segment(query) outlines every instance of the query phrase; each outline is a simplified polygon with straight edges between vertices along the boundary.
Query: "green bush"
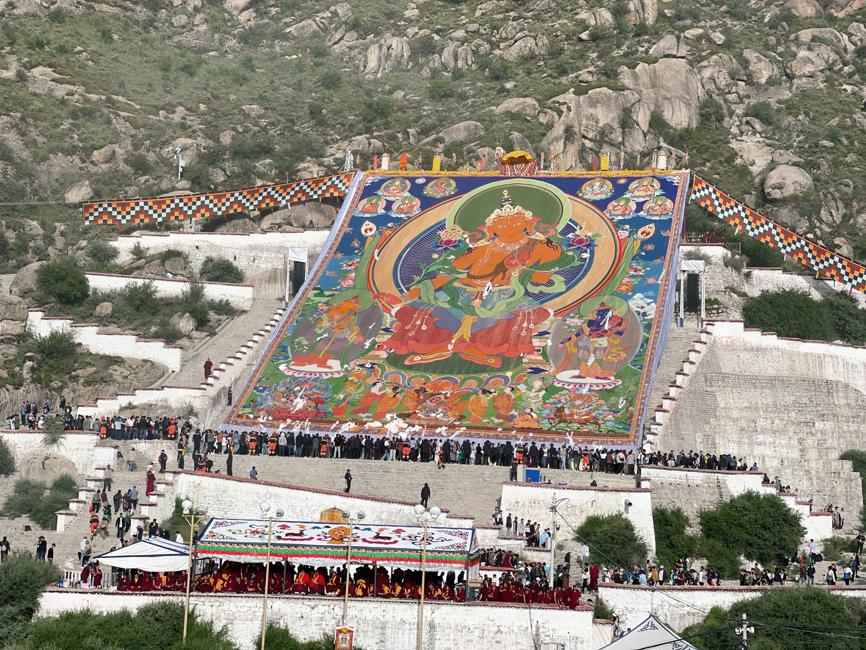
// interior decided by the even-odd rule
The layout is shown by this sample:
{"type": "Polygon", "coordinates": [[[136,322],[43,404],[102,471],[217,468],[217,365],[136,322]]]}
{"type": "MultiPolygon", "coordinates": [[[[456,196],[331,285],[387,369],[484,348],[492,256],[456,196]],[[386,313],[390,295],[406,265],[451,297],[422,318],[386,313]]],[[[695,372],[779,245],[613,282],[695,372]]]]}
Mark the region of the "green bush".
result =
{"type": "Polygon", "coordinates": [[[688,518],[680,508],[655,507],[652,512],[656,543],[656,557],[659,563],[667,567],[674,567],[677,560],[694,555],[698,542],[697,538],[686,533],[686,528],[688,524],[688,518]]]}
{"type": "Polygon", "coordinates": [[[792,290],[783,290],[774,292],[764,291],[758,296],[748,299],[743,306],[743,312],[746,327],[776,332],[779,336],[830,341],[837,338],[832,316],[823,305],[804,292],[792,290]]]}
{"type": "Polygon", "coordinates": [[[99,267],[105,267],[111,264],[117,258],[118,254],[117,249],[106,242],[99,240],[91,242],[86,249],[87,257],[94,262],[99,267]]]}
{"type": "Polygon", "coordinates": [[[457,89],[456,85],[451,79],[441,78],[433,79],[429,82],[427,89],[428,96],[433,100],[441,100],[453,97],[456,95],[457,89]]]}
{"type": "Polygon", "coordinates": [[[765,125],[772,126],[776,124],[777,120],[777,110],[767,101],[758,101],[749,105],[744,112],[744,116],[753,117],[757,119],[765,125]]]}
{"type": "Polygon", "coordinates": [[[703,557],[707,562],[706,566],[718,572],[723,579],[734,579],[738,578],[742,563],[738,553],[727,547],[717,540],[709,540],[699,536],[696,541],[697,545],[696,552],[696,556],[703,557]]]}
{"type": "Polygon", "coordinates": [[[43,296],[54,300],[61,304],[74,305],[83,302],[89,296],[89,284],[82,270],[78,268],[74,261],[68,258],[67,259],[49,262],[40,267],[37,276],[37,289],[43,296]]]}
{"type": "Polygon", "coordinates": [[[15,463],[14,458],[8,445],[4,439],[0,438],[0,476],[9,476],[15,472],[15,463]]]}
{"type": "Polygon", "coordinates": [[[116,310],[123,312],[130,312],[138,314],[148,314],[157,310],[159,306],[159,299],[155,287],[151,281],[136,282],[126,285],[123,289],[119,291],[117,296],[113,302],[113,306],[112,314],[116,310]]]}
{"type": "Polygon", "coordinates": [[[708,540],[714,541],[749,560],[769,566],[783,559],[784,563],[794,554],[805,533],[798,515],[785,505],[777,495],[761,495],[754,492],[747,492],[737,496],[713,509],[700,513],[701,534],[708,540]]]}
{"type": "Polygon", "coordinates": [[[596,596],[594,602],[594,607],[593,618],[597,619],[612,620],[616,617],[616,613],[614,611],[600,596],[596,596]]]}
{"type": "Polygon", "coordinates": [[[51,414],[45,417],[43,423],[43,431],[42,442],[43,446],[49,449],[59,446],[64,436],[64,421],[62,416],[51,414]]]}
{"type": "MultiPolygon", "coordinates": [[[[286,629],[271,623],[268,625],[264,648],[267,650],[333,650],[334,646],[334,639],[325,635],[321,640],[314,641],[302,642],[298,640],[286,629]]],[[[261,647],[261,634],[257,636],[255,647],[257,648],[261,647]]],[[[355,646],[357,650],[361,650],[359,647],[355,646]]]]}
{"type": "Polygon", "coordinates": [[[191,613],[187,643],[182,646],[183,607],[180,603],[160,602],[143,606],[133,614],[127,610],[110,614],[95,614],[88,612],[68,612],[54,618],[39,618],[31,624],[29,646],[35,648],[50,648],[54,650],[95,650],[99,648],[150,650],[184,649],[189,650],[237,650],[228,640],[224,630],[215,630],[211,624],[199,620],[191,613]]]}
{"type": "Polygon", "coordinates": [[[342,76],[339,71],[331,69],[327,69],[320,74],[318,80],[320,85],[324,88],[330,90],[334,90],[338,88],[342,85],[342,76]]]}
{"type": "Polygon", "coordinates": [[[77,489],[74,479],[67,475],[62,475],[55,480],[49,488],[43,483],[27,479],[21,479],[15,482],[12,493],[7,499],[2,509],[2,514],[9,517],[28,516],[35,523],[42,528],[49,529],[56,525],[56,517],[55,512],[68,508],[68,501],[77,495],[77,489]]]}
{"type": "Polygon", "coordinates": [[[578,529],[576,539],[585,543],[590,547],[590,561],[597,564],[611,564],[623,567],[630,567],[634,565],[642,565],[647,558],[648,552],[647,546],[637,535],[631,522],[621,514],[603,516],[592,515],[585,520],[578,529]]]}
{"type": "Polygon", "coordinates": [[[388,123],[394,111],[394,105],[392,100],[387,97],[374,97],[365,99],[362,104],[360,113],[361,119],[365,125],[382,127],[388,123]]]}
{"type": "MultiPolygon", "coordinates": [[[[0,566],[0,606],[8,618],[10,613],[29,620],[37,609],[40,592],[44,586],[57,580],[58,576],[57,568],[53,565],[38,561],[30,555],[25,553],[15,553],[8,557],[0,566]]],[[[0,622],[0,630],[4,627],[0,622]]]]}
{"type": "Polygon", "coordinates": [[[244,278],[243,272],[230,260],[223,258],[209,257],[203,261],[199,272],[199,276],[202,280],[216,282],[239,283],[243,282],[244,278]]]}
{"type": "Polygon", "coordinates": [[[728,609],[713,607],[706,618],[698,625],[687,628],[683,633],[684,637],[697,647],[707,650],[727,650],[738,646],[738,638],[733,628],[745,613],[756,629],[749,637],[749,648],[756,650],[778,650],[790,648],[824,650],[844,650],[866,647],[866,636],[862,633],[866,627],[866,603],[859,599],[842,597],[817,588],[769,589],[758,598],[738,601],[728,609]]]}
{"type": "Polygon", "coordinates": [[[823,541],[823,555],[826,560],[833,561],[837,561],[851,559],[845,556],[856,551],[856,544],[854,538],[835,536],[823,541]]]}

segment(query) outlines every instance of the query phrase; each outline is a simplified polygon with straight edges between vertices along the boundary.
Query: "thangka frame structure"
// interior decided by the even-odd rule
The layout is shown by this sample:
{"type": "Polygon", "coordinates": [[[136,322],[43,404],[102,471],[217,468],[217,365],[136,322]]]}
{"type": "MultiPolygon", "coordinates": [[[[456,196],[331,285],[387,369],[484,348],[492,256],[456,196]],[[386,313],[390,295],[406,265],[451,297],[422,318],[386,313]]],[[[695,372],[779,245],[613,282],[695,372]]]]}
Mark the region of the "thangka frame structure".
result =
{"type": "MultiPolygon", "coordinates": [[[[342,566],[346,564],[351,532],[351,563],[420,570],[425,544],[423,527],[368,524],[354,524],[276,520],[272,524],[270,558],[274,561],[285,561],[316,566],[342,566]]],[[[268,521],[259,519],[236,519],[215,517],[210,519],[198,538],[194,554],[195,558],[252,563],[265,563],[268,556],[268,521]]],[[[477,575],[479,563],[476,535],[473,528],[428,527],[425,561],[430,571],[463,571],[467,577],[477,575]]]]}
{"type": "Polygon", "coordinates": [[[357,421],[372,432],[421,436],[446,432],[479,439],[504,438],[519,443],[532,441],[583,442],[630,446],[639,440],[649,387],[673,307],[671,269],[675,269],[685,200],[690,186],[688,171],[544,174],[528,178],[482,173],[367,172],[355,178],[320,259],[287,314],[227,421],[248,429],[304,426],[319,431],[352,431],[357,421]]]}

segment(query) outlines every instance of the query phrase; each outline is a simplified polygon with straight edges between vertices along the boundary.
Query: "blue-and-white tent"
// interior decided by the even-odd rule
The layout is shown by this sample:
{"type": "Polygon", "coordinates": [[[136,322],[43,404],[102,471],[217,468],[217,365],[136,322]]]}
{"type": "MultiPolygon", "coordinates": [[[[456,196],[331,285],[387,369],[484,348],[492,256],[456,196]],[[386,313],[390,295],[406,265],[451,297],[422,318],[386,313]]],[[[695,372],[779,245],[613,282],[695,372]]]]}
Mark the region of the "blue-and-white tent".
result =
{"type": "Polygon", "coordinates": [[[642,650],[648,648],[655,650],[697,650],[693,645],[684,640],[676,633],[654,616],[650,615],[643,621],[627,632],[620,638],[605,646],[600,650],[642,650]]]}

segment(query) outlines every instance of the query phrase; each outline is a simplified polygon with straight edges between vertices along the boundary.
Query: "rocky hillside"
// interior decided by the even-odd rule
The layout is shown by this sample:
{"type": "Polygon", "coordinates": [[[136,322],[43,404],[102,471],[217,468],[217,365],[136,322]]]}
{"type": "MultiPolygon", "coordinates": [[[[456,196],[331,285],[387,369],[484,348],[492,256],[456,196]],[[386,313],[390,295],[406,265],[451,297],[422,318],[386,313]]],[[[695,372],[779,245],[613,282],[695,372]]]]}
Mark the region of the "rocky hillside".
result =
{"type": "MultiPolygon", "coordinates": [[[[553,169],[589,168],[593,154],[605,149],[628,167],[644,166],[660,139],[688,155],[688,165],[726,190],[805,232],[813,232],[846,253],[866,258],[866,0],[585,0],[561,1],[357,0],[333,4],[320,0],[102,0],[0,0],[0,202],[78,201],[90,198],[228,187],[337,169],[348,147],[366,168],[375,153],[408,151],[416,165],[428,165],[435,150],[445,151],[452,167],[490,167],[495,147],[531,149],[553,169]],[[187,165],[184,180],[176,181],[172,153],[180,147],[187,165]]],[[[1,206],[8,267],[67,250],[82,238],[73,209],[58,205],[1,206]]]]}

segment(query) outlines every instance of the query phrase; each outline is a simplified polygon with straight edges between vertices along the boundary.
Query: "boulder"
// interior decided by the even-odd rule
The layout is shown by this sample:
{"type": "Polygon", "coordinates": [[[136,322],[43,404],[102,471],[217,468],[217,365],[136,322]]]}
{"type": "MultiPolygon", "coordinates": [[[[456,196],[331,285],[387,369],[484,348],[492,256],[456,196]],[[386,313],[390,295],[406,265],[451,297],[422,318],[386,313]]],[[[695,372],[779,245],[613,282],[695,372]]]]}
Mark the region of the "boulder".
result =
{"type": "Polygon", "coordinates": [[[265,112],[263,108],[256,104],[249,104],[241,107],[241,110],[245,112],[249,117],[254,118],[261,116],[265,112]]]}
{"type": "Polygon", "coordinates": [[[853,48],[847,36],[832,28],[809,28],[797,32],[791,36],[791,40],[802,44],[819,43],[827,43],[832,45],[835,50],[844,53],[850,52],[853,48]]]}
{"type": "Polygon", "coordinates": [[[219,138],[220,144],[227,147],[231,145],[235,134],[232,130],[224,130],[219,134],[219,138]]]}
{"type": "Polygon", "coordinates": [[[513,132],[509,135],[513,150],[518,151],[525,151],[529,153],[534,157],[536,156],[535,150],[529,140],[525,136],[518,132],[513,132]]]}
{"type": "Polygon", "coordinates": [[[72,205],[87,201],[93,198],[94,194],[92,187],[89,180],[82,180],[71,187],[65,192],[64,199],[66,203],[72,205]]]}
{"type": "Polygon", "coordinates": [[[237,16],[250,8],[253,4],[255,0],[224,0],[223,4],[225,9],[234,16],[237,16]]]}
{"type": "Polygon", "coordinates": [[[111,302],[102,302],[96,306],[93,313],[95,317],[100,318],[104,318],[110,316],[113,310],[113,306],[111,302]]]}
{"type": "Polygon", "coordinates": [[[628,0],[628,8],[627,21],[633,24],[642,24],[651,25],[656,22],[658,15],[658,7],[657,0],[628,0]]]}
{"type": "Polygon", "coordinates": [[[525,59],[540,57],[546,57],[549,53],[549,42],[547,38],[541,34],[537,36],[525,36],[517,40],[500,54],[507,61],[514,62],[525,59]]]}
{"type": "Polygon", "coordinates": [[[27,304],[23,299],[15,295],[5,294],[0,294],[0,323],[9,321],[22,322],[26,320],[27,316],[27,304]]]}
{"type": "Polygon", "coordinates": [[[592,27],[612,27],[614,24],[613,16],[609,10],[601,8],[581,12],[575,16],[575,20],[581,21],[592,27]]]}
{"type": "Polygon", "coordinates": [[[839,63],[839,58],[829,46],[821,44],[813,44],[810,50],[802,50],[798,51],[795,59],[790,62],[786,65],[786,70],[792,78],[797,79],[820,77],[822,73],[839,63]]]}
{"type": "Polygon", "coordinates": [[[843,8],[836,12],[836,15],[842,17],[851,15],[865,8],[866,8],[866,0],[849,0],[843,8]]]}
{"type": "Polygon", "coordinates": [[[550,100],[551,104],[562,107],[563,113],[561,121],[565,121],[564,128],[571,124],[580,137],[596,142],[605,141],[611,143],[622,141],[622,116],[624,111],[633,105],[639,98],[637,94],[631,91],[614,91],[607,88],[597,88],[583,95],[576,95],[570,91],[550,100]]]}
{"type": "Polygon", "coordinates": [[[529,97],[508,98],[493,110],[498,114],[511,113],[523,116],[529,118],[533,118],[539,113],[540,109],[539,103],[533,98],[529,97]]]}
{"type": "Polygon", "coordinates": [[[763,85],[771,78],[777,74],[777,67],[757,51],[750,49],[744,49],[743,56],[748,66],[748,73],[753,82],[759,84],[763,85]]]}
{"type": "Polygon", "coordinates": [[[184,257],[175,256],[169,258],[164,261],[163,266],[166,274],[173,276],[179,276],[188,277],[192,276],[192,270],[187,261],[184,257]]]}
{"type": "Polygon", "coordinates": [[[311,19],[307,19],[291,26],[285,30],[290,36],[307,39],[318,36],[322,36],[322,33],[315,21],[311,19]]]}
{"type": "Polygon", "coordinates": [[[180,149],[184,161],[186,165],[194,164],[198,160],[199,154],[203,147],[201,143],[194,139],[181,137],[174,140],[166,147],[161,150],[161,154],[168,159],[172,159],[176,149],[180,149]]]}
{"type": "Polygon", "coordinates": [[[261,222],[261,230],[271,230],[278,229],[283,226],[290,226],[305,230],[319,230],[330,229],[336,219],[337,209],[330,204],[315,202],[306,203],[278,210],[264,217],[261,222]]]}
{"type": "Polygon", "coordinates": [[[90,159],[93,164],[104,166],[109,165],[119,160],[119,154],[117,146],[112,144],[109,144],[92,152],[90,159]]]}
{"type": "Polygon", "coordinates": [[[649,52],[650,56],[658,58],[673,57],[683,58],[687,56],[689,47],[683,43],[673,34],[667,34],[651,48],[649,52]]]}
{"type": "Polygon", "coordinates": [[[362,75],[368,79],[380,78],[398,70],[408,68],[411,51],[408,39],[404,37],[398,37],[387,35],[380,42],[371,44],[368,48],[362,68],[362,75]]]}
{"type": "Polygon", "coordinates": [[[18,270],[10,285],[10,293],[20,296],[26,292],[32,291],[36,289],[38,272],[40,267],[46,262],[38,261],[29,264],[18,270]]]}
{"type": "Polygon", "coordinates": [[[215,229],[215,232],[226,234],[242,234],[260,232],[260,229],[256,223],[250,219],[246,218],[239,218],[237,219],[233,219],[215,229]]]}
{"type": "Polygon", "coordinates": [[[768,174],[764,182],[764,193],[767,198],[773,200],[782,200],[814,190],[814,183],[810,175],[802,168],[790,165],[779,165],[768,174]]]}
{"type": "Polygon", "coordinates": [[[693,128],[699,124],[699,110],[705,95],[704,90],[696,73],[687,62],[681,59],[667,58],[653,64],[639,63],[635,69],[621,68],[620,79],[625,86],[639,95],[639,99],[632,110],[632,116],[645,133],[648,128],[651,115],[656,112],[674,129],[693,128]]]}
{"type": "Polygon", "coordinates": [[[786,6],[799,18],[811,18],[823,14],[823,10],[816,0],[787,0],[786,6]]]}
{"type": "Polygon", "coordinates": [[[196,321],[189,313],[176,313],[169,319],[170,325],[176,327],[185,337],[196,330],[196,321]]]}
{"type": "Polygon", "coordinates": [[[477,140],[483,136],[485,132],[483,125],[476,121],[467,120],[453,125],[440,132],[438,137],[447,145],[449,144],[467,142],[477,140]]]}

